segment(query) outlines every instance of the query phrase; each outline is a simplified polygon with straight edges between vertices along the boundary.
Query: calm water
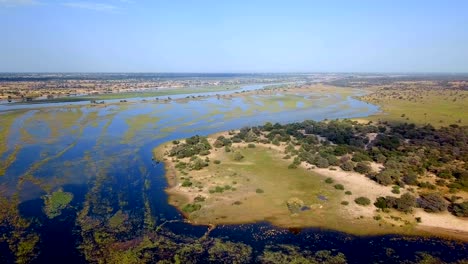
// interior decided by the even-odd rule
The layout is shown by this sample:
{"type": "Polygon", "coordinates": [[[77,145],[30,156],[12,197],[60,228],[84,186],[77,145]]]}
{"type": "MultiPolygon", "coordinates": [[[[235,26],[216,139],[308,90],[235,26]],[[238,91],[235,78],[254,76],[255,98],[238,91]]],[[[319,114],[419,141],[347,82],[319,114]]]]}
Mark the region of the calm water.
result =
{"type": "MultiPolygon", "coordinates": [[[[189,137],[195,134],[207,135],[215,132],[272,122],[286,123],[308,119],[316,120],[367,116],[378,111],[377,107],[348,97],[339,99],[332,95],[314,99],[312,105],[302,99],[298,100],[294,109],[289,108],[281,100],[276,106],[261,96],[252,96],[249,100],[240,98],[225,99],[207,98],[198,101],[161,103],[153,101],[143,102],[137,98],[131,103],[93,107],[80,103],[61,105],[36,105],[20,114],[11,125],[7,143],[9,147],[0,157],[4,161],[12,157],[16,157],[0,180],[0,191],[7,197],[19,195],[21,202],[19,206],[20,215],[26,219],[36,219],[30,229],[41,237],[39,244],[40,254],[35,263],[47,263],[51,260],[72,263],[83,263],[84,259],[76,248],[81,242],[79,228],[76,224],[76,214],[84,209],[84,204],[91,204],[92,209],[102,202],[114,211],[120,210],[127,212],[135,219],[131,231],[137,234],[143,229],[145,213],[149,211],[157,224],[172,220],[177,220],[164,226],[177,233],[200,237],[207,231],[207,227],[189,225],[181,222],[182,217],[175,208],[167,204],[166,183],[163,165],[152,160],[152,150],[161,143],[171,140],[189,137]],[[60,188],[74,195],[71,206],[58,217],[49,220],[43,212],[43,197],[47,190],[56,190],[60,188]],[[34,180],[19,184],[20,178],[31,174],[34,180]]],[[[313,251],[326,249],[343,252],[351,263],[379,262],[384,263],[398,262],[402,259],[412,259],[417,251],[427,251],[448,261],[466,257],[466,244],[456,244],[437,239],[404,238],[399,236],[357,237],[337,232],[311,228],[303,230],[286,230],[273,227],[266,223],[246,225],[216,227],[209,236],[250,244],[257,255],[267,244],[294,244],[313,251]],[[396,253],[389,254],[389,247],[396,253]]],[[[12,258],[5,243],[0,243],[0,262],[10,262],[12,258]]],[[[254,85],[241,88],[245,90],[261,89],[263,85],[254,85]]],[[[188,95],[178,95],[182,99],[188,95]]]]}

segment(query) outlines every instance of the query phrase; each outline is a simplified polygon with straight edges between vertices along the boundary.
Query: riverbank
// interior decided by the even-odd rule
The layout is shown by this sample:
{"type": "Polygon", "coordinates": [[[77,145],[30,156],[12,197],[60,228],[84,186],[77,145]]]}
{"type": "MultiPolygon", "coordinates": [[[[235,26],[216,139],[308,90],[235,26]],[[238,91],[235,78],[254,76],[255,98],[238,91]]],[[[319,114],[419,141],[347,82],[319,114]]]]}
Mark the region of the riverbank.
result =
{"type": "MultiPolygon", "coordinates": [[[[229,153],[223,148],[215,148],[202,158],[208,165],[198,170],[180,169],[191,163],[190,158],[179,159],[167,156],[174,144],[170,142],[157,147],[154,151],[154,155],[157,160],[164,161],[169,186],[166,190],[169,196],[169,203],[178,208],[192,224],[201,225],[243,224],[265,221],[282,228],[296,228],[317,227],[336,230],[358,235],[402,234],[409,235],[434,235],[460,239],[468,242],[468,227],[465,219],[458,218],[450,214],[432,214],[416,209],[411,213],[404,213],[394,210],[384,213],[371,204],[367,206],[358,205],[355,201],[358,197],[368,197],[372,203],[380,196],[395,196],[390,186],[383,186],[356,172],[346,172],[337,167],[319,168],[303,162],[295,169],[287,168],[293,159],[286,154],[287,144],[282,143],[278,145],[257,143],[232,143],[229,153]],[[238,161],[237,152],[243,157],[238,161]]],[[[231,136],[229,132],[213,134],[206,139],[212,146],[220,136],[227,138],[231,136]]],[[[372,168],[378,171],[381,165],[374,163],[372,168]]],[[[402,189],[402,193],[408,192],[402,189]]]]}

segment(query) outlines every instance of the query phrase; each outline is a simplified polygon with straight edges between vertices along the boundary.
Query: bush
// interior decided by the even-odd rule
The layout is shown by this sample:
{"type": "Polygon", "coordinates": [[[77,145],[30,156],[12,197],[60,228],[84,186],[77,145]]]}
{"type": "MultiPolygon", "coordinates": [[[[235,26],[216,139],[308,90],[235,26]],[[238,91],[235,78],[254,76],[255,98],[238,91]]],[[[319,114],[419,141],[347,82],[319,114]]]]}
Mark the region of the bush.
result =
{"type": "Polygon", "coordinates": [[[327,178],[325,181],[325,183],[330,184],[334,182],[332,178],[327,178]]]}
{"type": "Polygon", "coordinates": [[[207,199],[205,197],[198,195],[200,196],[196,196],[194,199],[194,202],[203,202],[207,199]]]}
{"type": "Polygon", "coordinates": [[[344,190],[344,186],[341,184],[337,184],[333,186],[335,187],[334,188],[338,190],[344,190]]]}
{"type": "Polygon", "coordinates": [[[436,188],[436,186],[428,182],[420,182],[418,185],[419,187],[428,189],[433,190],[437,189],[436,188]]]}
{"type": "Polygon", "coordinates": [[[468,202],[464,202],[460,203],[454,203],[450,206],[450,210],[453,215],[460,217],[468,217],[468,202]]]}
{"type": "Polygon", "coordinates": [[[249,143],[248,146],[248,148],[255,148],[256,147],[255,144],[251,143],[249,143]]]}
{"type": "Polygon", "coordinates": [[[204,156],[206,156],[210,154],[210,151],[208,150],[204,150],[200,152],[199,155],[204,156]]]}
{"type": "Polygon", "coordinates": [[[345,194],[348,195],[352,195],[352,192],[350,191],[346,191],[345,194]]]}
{"type": "Polygon", "coordinates": [[[374,202],[374,206],[381,209],[385,209],[388,208],[387,201],[385,197],[378,197],[376,200],[376,202],[374,202]]]}
{"type": "Polygon", "coordinates": [[[408,193],[405,193],[399,198],[394,197],[390,196],[384,197],[378,197],[373,205],[381,209],[393,208],[406,213],[411,212],[413,207],[416,205],[416,201],[415,197],[408,193]]]}
{"type": "Polygon", "coordinates": [[[416,204],[416,198],[412,195],[408,193],[404,193],[406,194],[401,195],[401,197],[396,200],[396,209],[403,212],[407,213],[412,211],[412,209],[416,204]]]}
{"type": "Polygon", "coordinates": [[[184,187],[189,187],[193,185],[193,183],[189,180],[184,180],[184,181],[181,186],[184,187]]]}
{"type": "Polygon", "coordinates": [[[354,154],[352,158],[352,161],[359,162],[365,161],[369,161],[371,160],[369,156],[366,153],[358,152],[354,154]]]}
{"type": "Polygon", "coordinates": [[[354,168],[355,171],[362,174],[366,174],[371,171],[371,168],[369,164],[365,162],[358,162],[354,168]]]}
{"type": "Polygon", "coordinates": [[[319,157],[315,163],[314,165],[315,165],[319,168],[328,168],[329,166],[328,160],[324,158],[320,157],[319,157]]]}
{"type": "Polygon", "coordinates": [[[197,211],[201,209],[201,205],[199,204],[187,204],[182,208],[182,212],[183,211],[187,213],[191,213],[197,211]]]}
{"type": "Polygon", "coordinates": [[[395,181],[393,179],[396,172],[392,170],[385,170],[376,175],[376,180],[378,183],[386,186],[391,184],[395,181]]]}
{"type": "Polygon", "coordinates": [[[219,160],[214,160],[214,162],[213,160],[214,164],[220,164],[222,162],[219,160]]]}
{"type": "Polygon", "coordinates": [[[347,205],[350,203],[347,201],[342,201],[341,204],[343,205],[347,205]]]}
{"type": "Polygon", "coordinates": [[[236,151],[233,156],[233,159],[236,161],[241,161],[244,157],[240,152],[236,151]]]}
{"type": "Polygon", "coordinates": [[[257,188],[256,191],[256,193],[264,193],[264,190],[263,190],[259,188],[257,188]]]}
{"type": "Polygon", "coordinates": [[[418,185],[418,176],[415,172],[409,171],[403,178],[403,182],[409,185],[418,185]]]}
{"type": "Polygon", "coordinates": [[[392,193],[397,194],[401,193],[400,192],[400,187],[398,186],[393,186],[392,189],[392,193]]]}
{"type": "Polygon", "coordinates": [[[290,163],[292,164],[289,164],[288,169],[296,169],[297,167],[298,166],[294,163],[290,163]]]}
{"type": "Polygon", "coordinates": [[[354,200],[356,204],[364,206],[370,205],[370,199],[369,199],[365,197],[359,197],[354,200]]]}
{"type": "Polygon", "coordinates": [[[205,167],[208,166],[208,163],[207,163],[201,159],[200,158],[196,158],[190,166],[191,169],[194,170],[200,170],[205,167]]]}
{"type": "Polygon", "coordinates": [[[341,169],[345,171],[352,171],[354,167],[354,166],[353,162],[349,161],[345,161],[347,162],[342,163],[340,166],[341,169]]]}
{"type": "Polygon", "coordinates": [[[442,212],[446,210],[447,210],[447,204],[444,199],[440,194],[436,193],[431,193],[427,194],[422,194],[418,200],[418,206],[422,208],[427,212],[442,212]]]}

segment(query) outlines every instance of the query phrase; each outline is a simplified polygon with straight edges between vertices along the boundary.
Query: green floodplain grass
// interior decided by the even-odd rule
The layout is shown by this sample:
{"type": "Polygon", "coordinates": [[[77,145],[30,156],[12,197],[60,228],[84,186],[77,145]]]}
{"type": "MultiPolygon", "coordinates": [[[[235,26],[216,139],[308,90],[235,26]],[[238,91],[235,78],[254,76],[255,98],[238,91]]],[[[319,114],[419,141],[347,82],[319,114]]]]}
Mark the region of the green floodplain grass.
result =
{"type": "Polygon", "coordinates": [[[397,96],[390,96],[386,93],[376,93],[361,97],[360,99],[380,106],[382,111],[377,114],[362,119],[374,121],[382,121],[414,123],[420,125],[428,123],[436,127],[447,126],[451,124],[468,125],[468,119],[467,115],[468,109],[468,91],[459,91],[459,94],[453,95],[450,90],[443,90],[439,91],[427,91],[420,94],[420,98],[410,100],[410,94],[402,92],[401,97],[397,96]]]}
{"type": "MultiPolygon", "coordinates": [[[[294,169],[288,169],[289,162],[282,159],[280,153],[258,144],[255,148],[234,147],[232,152],[226,153],[221,147],[210,157],[210,161],[219,160],[219,165],[211,161],[209,166],[199,171],[189,171],[187,176],[176,171],[176,182],[191,181],[191,186],[178,188],[185,188],[194,195],[206,196],[204,201],[195,203],[183,193],[168,189],[169,201],[181,211],[190,209],[194,204],[198,204],[197,208],[184,213],[193,224],[239,224],[266,221],[278,226],[287,228],[318,227],[342,231],[353,234],[364,235],[392,233],[401,233],[410,234],[414,231],[412,225],[400,227],[394,227],[386,223],[379,222],[372,218],[353,218],[347,212],[342,202],[345,197],[345,190],[339,190],[325,182],[326,177],[307,170],[301,167],[294,169]],[[288,201],[300,201],[311,209],[298,212],[291,212],[288,207],[288,201]],[[244,157],[241,161],[235,161],[233,157],[235,151],[239,151],[244,157]]],[[[154,152],[157,159],[162,160],[163,154],[170,142],[157,147],[154,152]]]]}

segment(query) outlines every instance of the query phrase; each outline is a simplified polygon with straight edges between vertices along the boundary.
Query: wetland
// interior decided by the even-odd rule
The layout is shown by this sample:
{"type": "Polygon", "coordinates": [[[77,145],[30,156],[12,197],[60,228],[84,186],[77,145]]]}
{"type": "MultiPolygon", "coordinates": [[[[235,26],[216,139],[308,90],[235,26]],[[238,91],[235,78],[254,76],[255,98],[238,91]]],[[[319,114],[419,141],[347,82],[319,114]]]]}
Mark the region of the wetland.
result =
{"type": "Polygon", "coordinates": [[[203,91],[199,93],[175,94],[169,99],[165,97],[129,98],[124,102],[109,100],[102,104],[75,102],[0,106],[0,263],[44,263],[48,262],[93,263],[189,263],[223,262],[230,263],[286,263],[295,260],[301,263],[356,263],[371,262],[398,263],[405,260],[409,263],[430,260],[453,262],[466,258],[466,242],[406,232],[393,232],[383,228],[364,210],[352,219],[361,232],[350,229],[351,224],[342,225],[342,221],[350,221],[345,214],[337,215],[335,209],[344,207],[342,201],[353,203],[356,196],[346,194],[347,184],[340,191],[339,180],[329,185],[325,176],[307,177],[312,173],[320,176],[320,171],[312,172],[306,168],[287,169],[292,160],[284,159],[284,149],[271,150],[257,143],[253,149],[243,142],[229,154],[222,149],[201,158],[200,167],[208,157],[210,164],[207,168],[214,178],[198,192],[197,182],[185,183],[194,194],[175,198],[168,189],[174,184],[184,184],[185,180],[175,183],[165,178],[170,171],[162,156],[153,156],[155,147],[164,148],[174,142],[197,135],[210,137],[211,145],[223,131],[236,131],[243,127],[263,126],[266,122],[283,124],[308,120],[360,118],[379,113],[379,106],[355,99],[370,92],[363,89],[335,87],[327,84],[298,85],[287,83],[244,85],[228,91],[203,91]],[[213,210],[193,202],[196,198],[221,204],[225,211],[213,210]],[[253,164],[273,165],[261,171],[253,164]],[[237,151],[244,157],[237,161],[233,155],[237,151]],[[272,175],[273,169],[282,175],[272,175]],[[264,204],[264,210],[254,210],[264,204]],[[219,199],[222,195],[233,199],[219,199]],[[238,210],[251,213],[241,215],[238,210]],[[367,217],[359,221],[361,214],[367,217]],[[360,254],[356,251],[373,253],[360,254]]]}

